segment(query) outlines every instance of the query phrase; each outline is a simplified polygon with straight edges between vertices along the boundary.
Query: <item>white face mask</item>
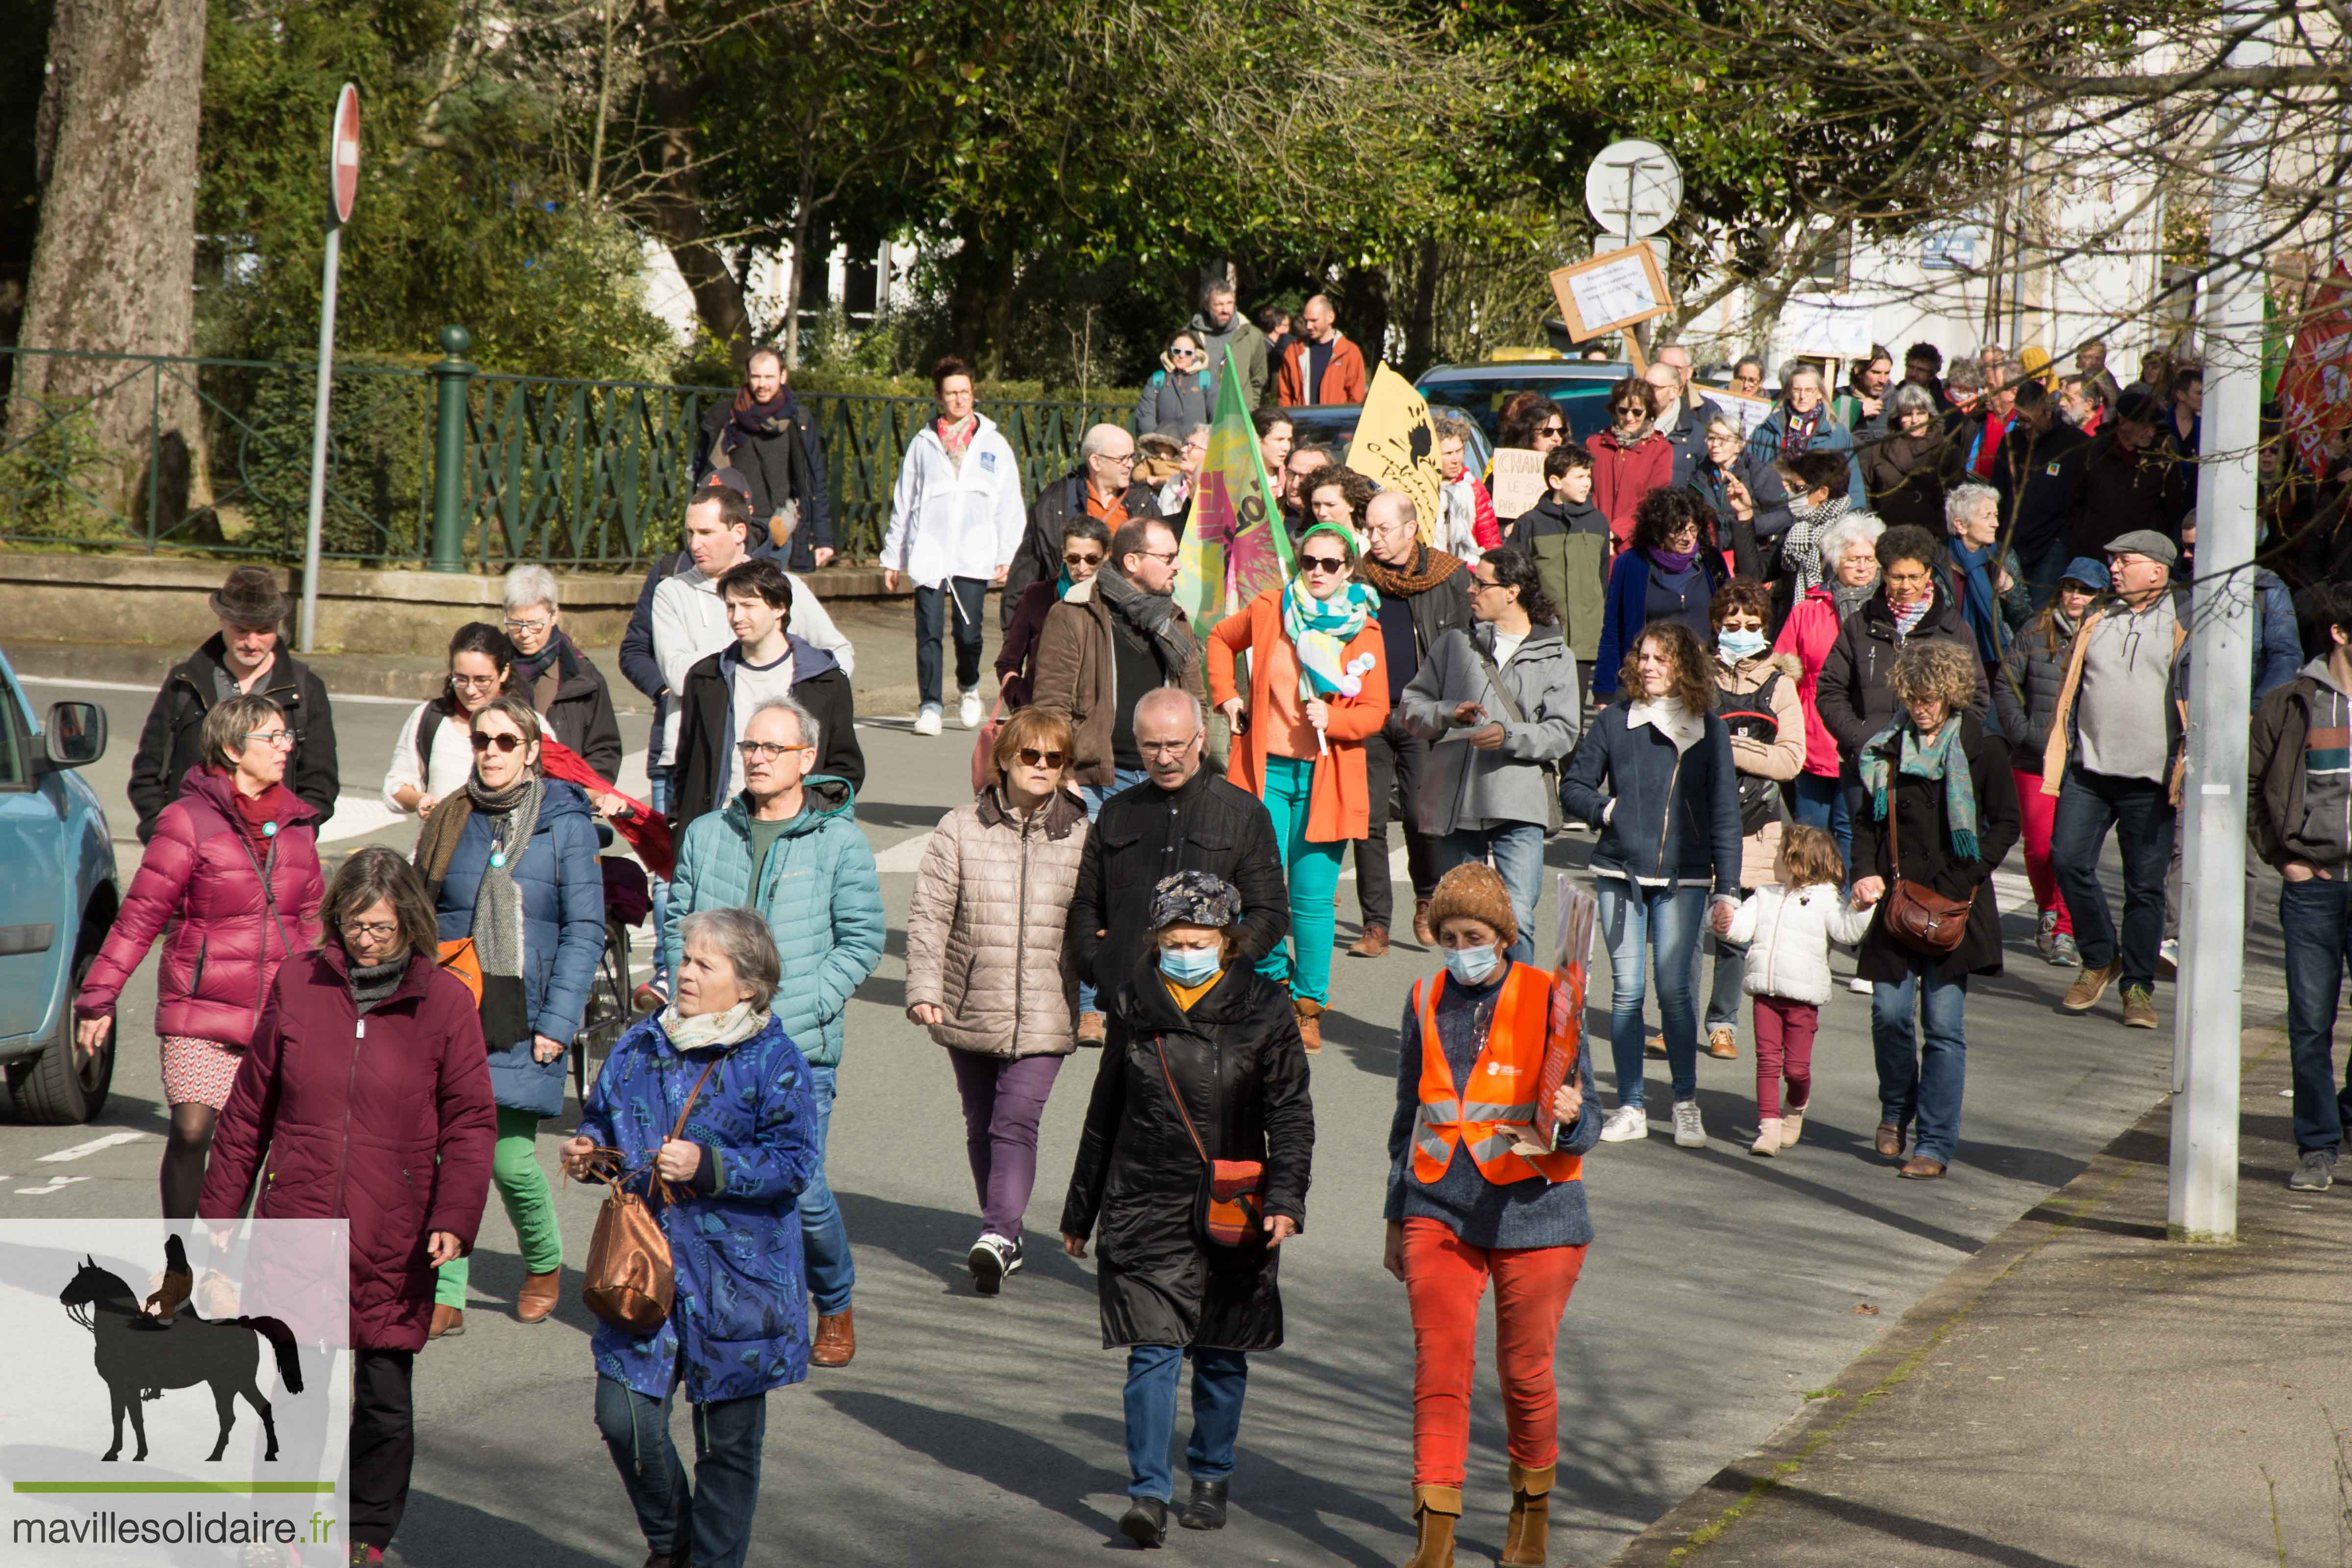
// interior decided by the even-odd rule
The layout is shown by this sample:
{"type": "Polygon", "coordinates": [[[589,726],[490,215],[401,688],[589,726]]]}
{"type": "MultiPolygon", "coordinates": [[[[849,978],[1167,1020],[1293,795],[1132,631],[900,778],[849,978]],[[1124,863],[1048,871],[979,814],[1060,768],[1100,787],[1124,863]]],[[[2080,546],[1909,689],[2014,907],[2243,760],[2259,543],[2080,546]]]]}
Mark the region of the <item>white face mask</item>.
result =
{"type": "Polygon", "coordinates": [[[1738,629],[1722,631],[1718,637],[1718,647],[1723,657],[1728,661],[1737,663],[1761,654],[1768,645],[1761,630],[1738,629]]]}
{"type": "Polygon", "coordinates": [[[1500,961],[1495,944],[1486,944],[1445,950],[1444,957],[1444,966],[1451,976],[1462,984],[1484,984],[1497,967],[1500,961]]]}

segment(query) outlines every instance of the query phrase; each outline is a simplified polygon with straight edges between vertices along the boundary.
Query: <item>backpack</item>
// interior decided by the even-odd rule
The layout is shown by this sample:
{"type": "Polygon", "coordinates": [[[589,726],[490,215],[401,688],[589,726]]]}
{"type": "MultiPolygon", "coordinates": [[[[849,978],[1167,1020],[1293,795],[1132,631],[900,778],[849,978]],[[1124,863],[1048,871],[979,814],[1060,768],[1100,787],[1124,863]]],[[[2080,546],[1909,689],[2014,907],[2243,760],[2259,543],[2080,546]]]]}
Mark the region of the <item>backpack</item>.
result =
{"type": "MultiPolygon", "coordinates": [[[[1733,735],[1769,742],[1779,739],[1780,726],[1773,702],[1783,673],[1774,668],[1753,692],[1735,694],[1717,685],[1713,710],[1733,735]]],[[[1771,823],[1783,820],[1783,795],[1775,780],[1740,773],[1737,777],[1741,835],[1751,837],[1771,823]]]]}

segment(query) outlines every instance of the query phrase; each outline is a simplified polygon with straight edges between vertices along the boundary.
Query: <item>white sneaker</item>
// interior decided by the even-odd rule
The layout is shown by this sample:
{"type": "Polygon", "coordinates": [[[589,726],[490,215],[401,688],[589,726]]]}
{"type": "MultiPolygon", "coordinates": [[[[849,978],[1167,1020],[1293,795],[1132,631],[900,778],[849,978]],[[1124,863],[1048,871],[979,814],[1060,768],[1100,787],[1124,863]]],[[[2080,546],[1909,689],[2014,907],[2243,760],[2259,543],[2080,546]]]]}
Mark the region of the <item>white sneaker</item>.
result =
{"type": "Polygon", "coordinates": [[[982,719],[982,706],[979,691],[975,689],[961,693],[959,708],[959,721],[962,729],[969,731],[979,729],[982,719]]]}
{"type": "Polygon", "coordinates": [[[1691,1149],[1706,1148],[1706,1137],[1699,1105],[1694,1100],[1676,1101],[1674,1107],[1675,1142],[1677,1147],[1691,1149]]]}
{"type": "Polygon", "coordinates": [[[1621,1106],[1608,1115],[1600,1135],[1601,1142],[1615,1142],[1643,1139],[1647,1134],[1647,1121],[1645,1107],[1638,1105],[1621,1106]]]}
{"type": "Polygon", "coordinates": [[[1872,995],[1874,992],[1874,984],[1857,976],[1846,983],[1849,992],[1864,995],[1872,995]]]}
{"type": "Polygon", "coordinates": [[[969,1250],[968,1260],[977,1295],[994,1296],[999,1294],[1003,1279],[1022,1267],[1018,1244],[995,1233],[983,1233],[969,1250]]]}
{"type": "Polygon", "coordinates": [[[919,735],[936,736],[941,733],[943,711],[939,704],[925,704],[921,708],[912,725],[913,732],[919,735]]]}

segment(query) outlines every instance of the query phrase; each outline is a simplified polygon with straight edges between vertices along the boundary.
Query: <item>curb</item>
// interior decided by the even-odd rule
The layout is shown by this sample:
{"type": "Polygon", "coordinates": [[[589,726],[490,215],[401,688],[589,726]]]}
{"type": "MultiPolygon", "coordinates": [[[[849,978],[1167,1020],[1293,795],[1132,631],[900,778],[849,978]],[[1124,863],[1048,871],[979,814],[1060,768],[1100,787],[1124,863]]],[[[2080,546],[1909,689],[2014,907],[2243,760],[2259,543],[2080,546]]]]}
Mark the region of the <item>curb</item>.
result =
{"type": "MultiPolygon", "coordinates": [[[[10,665],[21,678],[68,682],[97,682],[159,688],[173,668],[190,656],[191,648],[32,641],[9,643],[6,652],[10,665]]],[[[382,697],[422,701],[436,693],[446,665],[443,658],[427,656],[323,653],[294,657],[318,675],[331,695],[382,697]]],[[[613,682],[615,665],[609,650],[587,650],[607,674],[617,715],[645,715],[651,709],[632,687],[613,682]]]]}
{"type": "MultiPolygon", "coordinates": [[[[1807,1405],[1758,1448],[1724,1468],[1635,1538],[1611,1561],[1612,1568],[1685,1568],[1737,1522],[1804,1468],[1807,1461],[1868,1406],[1900,1386],[2009,1274],[2105,1204],[2142,1162],[2125,1158],[2119,1150],[2150,1137],[2168,1142],[2172,1096],[2168,1095],[2104,1147],[2074,1178],[2003,1229],[1906,1312],[1880,1341],[1830,1380],[1837,1393],[1807,1405]]],[[[2260,1047],[2246,1065],[2260,1061],[2284,1044],[2282,1019],[2243,1032],[2260,1047]]]]}

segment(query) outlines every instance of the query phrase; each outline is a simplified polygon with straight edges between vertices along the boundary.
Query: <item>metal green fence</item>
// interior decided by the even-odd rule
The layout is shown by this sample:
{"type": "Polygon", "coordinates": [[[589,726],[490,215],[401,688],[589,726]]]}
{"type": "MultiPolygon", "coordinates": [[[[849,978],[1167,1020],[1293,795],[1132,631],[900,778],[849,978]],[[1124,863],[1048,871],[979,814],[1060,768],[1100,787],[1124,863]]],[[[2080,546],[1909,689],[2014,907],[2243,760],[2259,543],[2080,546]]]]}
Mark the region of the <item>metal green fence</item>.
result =
{"type": "MultiPolygon", "coordinates": [[[[464,359],[471,338],[457,327],[443,329],[444,359],[426,365],[335,364],[322,552],[328,560],[460,572],[530,561],[572,567],[625,566],[675,545],[705,413],[731,388],[482,374],[464,359]]],[[[0,347],[11,377],[0,411],[0,545],[299,560],[305,527],[315,364],[0,347]],[[26,368],[38,358],[51,391],[27,392],[26,368]]],[[[826,457],[836,549],[851,560],[877,553],[903,451],[933,407],[927,398],[803,394],[826,457]]],[[[1127,407],[1099,402],[982,401],[1019,458],[1028,495],[1072,466],[1082,432],[1096,421],[1125,424],[1127,407]]]]}

